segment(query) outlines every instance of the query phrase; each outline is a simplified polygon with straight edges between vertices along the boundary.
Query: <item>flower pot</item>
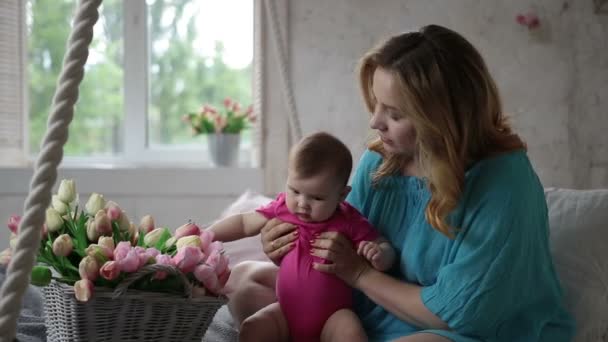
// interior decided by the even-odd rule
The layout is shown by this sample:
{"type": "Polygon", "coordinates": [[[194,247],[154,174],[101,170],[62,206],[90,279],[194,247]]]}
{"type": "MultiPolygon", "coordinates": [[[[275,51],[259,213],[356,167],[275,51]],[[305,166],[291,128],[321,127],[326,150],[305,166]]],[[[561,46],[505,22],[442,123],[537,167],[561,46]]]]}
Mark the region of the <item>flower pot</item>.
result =
{"type": "Polygon", "coordinates": [[[236,166],[238,160],[240,141],[240,134],[228,134],[221,133],[217,134],[208,134],[207,137],[210,156],[214,165],[220,167],[225,167],[236,166]]]}

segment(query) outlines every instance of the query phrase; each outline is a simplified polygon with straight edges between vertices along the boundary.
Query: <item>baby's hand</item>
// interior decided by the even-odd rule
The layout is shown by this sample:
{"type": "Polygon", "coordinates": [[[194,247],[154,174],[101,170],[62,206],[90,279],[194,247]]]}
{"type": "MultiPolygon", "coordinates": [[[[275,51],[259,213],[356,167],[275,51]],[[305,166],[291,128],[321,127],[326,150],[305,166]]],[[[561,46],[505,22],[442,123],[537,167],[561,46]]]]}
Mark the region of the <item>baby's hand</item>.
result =
{"type": "Polygon", "coordinates": [[[392,265],[392,253],[385,249],[381,248],[380,244],[372,241],[362,241],[358,247],[357,253],[367,259],[375,269],[382,271],[388,270],[392,265]]]}

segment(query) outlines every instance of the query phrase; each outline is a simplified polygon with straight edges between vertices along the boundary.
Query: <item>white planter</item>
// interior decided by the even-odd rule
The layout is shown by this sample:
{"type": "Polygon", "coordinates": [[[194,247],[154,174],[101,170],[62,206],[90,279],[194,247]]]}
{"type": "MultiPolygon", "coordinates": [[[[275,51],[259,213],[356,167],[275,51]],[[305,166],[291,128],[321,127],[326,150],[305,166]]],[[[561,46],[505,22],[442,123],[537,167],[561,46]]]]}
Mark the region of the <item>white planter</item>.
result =
{"type": "Polygon", "coordinates": [[[218,134],[207,134],[208,146],[211,159],[215,166],[222,167],[229,167],[237,165],[239,152],[240,140],[240,134],[227,134],[222,133],[218,134]]]}

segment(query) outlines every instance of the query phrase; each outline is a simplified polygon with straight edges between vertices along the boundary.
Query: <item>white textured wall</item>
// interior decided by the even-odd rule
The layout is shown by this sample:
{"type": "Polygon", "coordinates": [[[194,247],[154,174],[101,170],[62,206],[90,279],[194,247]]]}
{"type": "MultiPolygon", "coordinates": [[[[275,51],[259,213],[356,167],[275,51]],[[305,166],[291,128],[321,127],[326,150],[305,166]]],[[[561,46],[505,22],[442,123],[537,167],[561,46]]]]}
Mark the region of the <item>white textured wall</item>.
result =
{"type": "Polygon", "coordinates": [[[512,114],[514,126],[528,143],[530,156],[545,186],[585,188],[608,187],[608,69],[608,15],[594,15],[591,0],[569,1],[540,0],[532,2],[520,0],[502,1],[472,0],[384,0],[380,1],[348,0],[289,1],[289,21],[293,81],[298,109],[302,116],[302,125],[305,132],[321,129],[332,131],[347,142],[357,154],[361,153],[367,129],[367,117],[359,96],[354,70],[358,59],[366,50],[388,35],[413,29],[433,23],[449,27],[464,35],[481,51],[500,88],[506,110],[512,114]],[[514,22],[516,14],[535,8],[540,16],[541,29],[531,32],[514,22]]]}
{"type": "MultiPolygon", "coordinates": [[[[367,118],[358,91],[354,71],[358,58],[385,36],[433,23],[444,25],[462,33],[481,50],[501,89],[506,109],[513,114],[514,125],[528,143],[530,155],[545,186],[584,188],[608,188],[608,57],[608,15],[597,15],[592,13],[592,0],[564,1],[539,0],[534,2],[541,19],[541,30],[531,33],[514,22],[516,14],[531,8],[531,2],[520,0],[501,1],[497,0],[382,0],[378,1],[358,0],[290,0],[288,24],[292,81],[304,131],[329,130],[345,140],[357,156],[362,152],[367,131],[367,118]]],[[[206,178],[202,170],[200,178],[186,170],[168,177],[162,172],[153,172],[153,177],[127,177],[124,172],[113,172],[109,170],[71,174],[77,181],[84,197],[91,191],[105,192],[136,218],[150,212],[159,218],[159,224],[174,227],[188,217],[204,223],[216,217],[225,206],[248,187],[259,190],[263,187],[260,174],[242,179],[224,171],[206,178]],[[174,186],[176,190],[156,192],[148,190],[158,184],[174,186]],[[210,179],[218,180],[211,187],[230,187],[228,192],[207,189],[210,179]]],[[[28,187],[30,173],[0,169],[0,251],[8,245],[8,231],[4,225],[10,214],[21,211],[28,187]]]]}

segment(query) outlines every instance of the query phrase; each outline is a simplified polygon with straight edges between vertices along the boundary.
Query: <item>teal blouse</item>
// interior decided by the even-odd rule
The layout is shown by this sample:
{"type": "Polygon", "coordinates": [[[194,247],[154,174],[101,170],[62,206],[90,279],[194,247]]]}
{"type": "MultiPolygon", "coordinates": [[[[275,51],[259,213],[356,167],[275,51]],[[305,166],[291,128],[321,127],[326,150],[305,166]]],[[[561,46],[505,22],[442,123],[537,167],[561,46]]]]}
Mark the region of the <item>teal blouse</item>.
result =
{"type": "Polygon", "coordinates": [[[568,341],[572,339],[574,328],[573,321],[562,305],[562,294],[550,253],[548,218],[543,188],[524,151],[512,152],[478,162],[466,172],[464,190],[458,205],[448,218],[450,225],[460,228],[453,239],[449,239],[431,227],[425,218],[425,209],[431,195],[423,180],[409,176],[392,176],[372,186],[372,175],[382,161],[381,155],[366,150],[352,179],[352,190],[347,199],[356,208],[393,244],[399,258],[391,273],[399,279],[422,286],[421,299],[428,309],[449,325],[450,331],[424,330],[401,320],[374,303],[361,293],[355,293],[355,308],[371,341],[387,341],[417,332],[427,332],[437,334],[455,341],[568,341]]]}

